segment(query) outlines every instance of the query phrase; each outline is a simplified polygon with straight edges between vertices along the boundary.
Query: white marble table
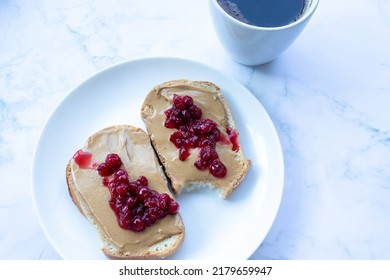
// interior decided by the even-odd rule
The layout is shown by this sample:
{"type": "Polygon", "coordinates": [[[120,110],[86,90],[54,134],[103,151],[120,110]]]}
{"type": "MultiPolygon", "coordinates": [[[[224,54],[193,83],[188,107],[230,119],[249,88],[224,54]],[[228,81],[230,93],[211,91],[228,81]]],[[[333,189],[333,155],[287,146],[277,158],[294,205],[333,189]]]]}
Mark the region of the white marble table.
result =
{"type": "Polygon", "coordinates": [[[209,65],[234,78],[248,88],[264,106],[274,123],[281,141],[285,163],[285,189],[279,212],[272,228],[263,243],[253,255],[252,259],[390,259],[390,2],[362,0],[352,1],[322,0],[314,17],[297,41],[275,61],[259,67],[246,67],[233,62],[222,48],[212,28],[207,1],[155,0],[140,1],[130,0],[53,1],[49,0],[27,1],[7,1],[0,1],[0,259],[56,259],[60,258],[46,238],[38,223],[31,199],[31,175],[33,152],[44,124],[54,109],[73,87],[100,69],[128,60],[152,56],[172,56],[192,59],[209,65]]]}

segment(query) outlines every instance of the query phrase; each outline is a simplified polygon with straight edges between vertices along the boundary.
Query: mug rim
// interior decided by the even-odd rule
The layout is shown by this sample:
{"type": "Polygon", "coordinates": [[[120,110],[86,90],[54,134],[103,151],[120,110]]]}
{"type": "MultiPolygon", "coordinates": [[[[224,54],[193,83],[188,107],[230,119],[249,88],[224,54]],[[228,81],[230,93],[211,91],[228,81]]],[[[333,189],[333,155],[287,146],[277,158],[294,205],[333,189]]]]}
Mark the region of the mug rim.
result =
{"type": "Polygon", "coordinates": [[[306,11],[303,16],[302,16],[297,20],[293,22],[286,25],[273,27],[265,27],[257,26],[245,23],[233,17],[226,12],[217,2],[219,0],[209,0],[215,7],[217,9],[227,18],[244,27],[256,30],[271,31],[281,30],[291,28],[303,22],[307,19],[313,14],[317,7],[320,0],[310,0],[311,2],[309,7],[306,11]]]}

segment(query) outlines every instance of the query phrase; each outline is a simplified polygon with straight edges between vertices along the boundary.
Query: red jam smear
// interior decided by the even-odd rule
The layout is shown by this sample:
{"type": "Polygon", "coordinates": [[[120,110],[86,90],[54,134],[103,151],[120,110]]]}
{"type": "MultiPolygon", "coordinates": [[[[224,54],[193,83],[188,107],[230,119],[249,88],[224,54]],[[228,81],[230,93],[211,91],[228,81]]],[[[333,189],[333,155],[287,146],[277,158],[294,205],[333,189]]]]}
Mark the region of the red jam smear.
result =
{"type": "Polygon", "coordinates": [[[228,138],[229,140],[232,144],[233,145],[232,148],[233,151],[238,151],[240,147],[239,145],[238,138],[238,132],[234,129],[232,129],[229,127],[226,128],[228,134],[228,138]]]}
{"type": "Polygon", "coordinates": [[[74,154],[73,158],[78,166],[82,169],[84,169],[91,168],[92,162],[92,154],[88,152],[86,152],[80,149],[74,154]]]}
{"type": "Polygon", "coordinates": [[[233,144],[233,151],[239,150],[238,139],[238,133],[233,129],[227,128],[228,137],[226,138],[221,132],[216,122],[210,119],[202,119],[202,110],[194,104],[192,97],[187,95],[181,96],[173,94],[173,106],[165,111],[166,119],[163,125],[170,129],[177,129],[170,136],[170,140],[178,150],[180,160],[183,161],[189,157],[191,149],[200,148],[198,159],[193,163],[198,170],[208,170],[214,177],[221,178],[225,177],[227,172],[226,166],[222,163],[216,150],[216,144],[219,142],[223,144],[233,144]]]}
{"type": "Polygon", "coordinates": [[[79,150],[74,157],[76,163],[82,168],[88,168],[95,169],[102,178],[102,184],[109,189],[110,195],[109,204],[116,216],[118,224],[121,228],[135,232],[141,232],[161,219],[168,215],[175,215],[179,210],[179,204],[166,193],[161,194],[156,191],[149,188],[148,180],[145,176],[141,176],[136,180],[130,181],[126,170],[122,168],[122,162],[118,154],[108,154],[103,163],[97,164],[92,164],[92,154],[79,150]]]}

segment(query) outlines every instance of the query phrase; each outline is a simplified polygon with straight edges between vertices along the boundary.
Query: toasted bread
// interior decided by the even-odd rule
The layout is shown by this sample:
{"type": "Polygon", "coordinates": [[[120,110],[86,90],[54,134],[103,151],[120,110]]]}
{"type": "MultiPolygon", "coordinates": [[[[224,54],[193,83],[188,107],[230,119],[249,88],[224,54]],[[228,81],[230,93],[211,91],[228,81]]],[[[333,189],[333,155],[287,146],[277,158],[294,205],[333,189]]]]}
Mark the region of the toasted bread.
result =
{"type": "Polygon", "coordinates": [[[173,191],[178,194],[185,188],[191,189],[203,186],[208,186],[218,190],[223,198],[227,198],[245,177],[250,167],[250,161],[246,158],[240,145],[233,150],[234,143],[223,143],[217,142],[216,149],[222,162],[225,164],[227,171],[226,176],[222,178],[217,178],[213,176],[206,170],[200,170],[193,165],[197,159],[200,150],[198,146],[191,150],[189,157],[184,160],[180,159],[178,155],[178,150],[170,140],[170,138],[175,129],[170,129],[164,126],[166,119],[167,110],[171,108],[173,103],[173,97],[175,94],[183,97],[187,95],[192,97],[193,103],[202,110],[202,119],[210,119],[217,123],[219,129],[223,138],[230,140],[228,129],[236,132],[236,126],[229,107],[219,87],[210,82],[204,81],[178,80],[173,80],[161,84],[154,87],[146,97],[141,109],[141,117],[144,122],[153,146],[158,156],[164,167],[165,173],[170,180],[173,191]]]}
{"type": "MultiPolygon", "coordinates": [[[[66,169],[66,177],[70,196],[80,211],[96,229],[102,241],[102,251],[110,259],[156,259],[165,257],[174,253],[182,243],[184,238],[184,225],[179,213],[167,216],[161,219],[141,232],[134,232],[121,228],[118,224],[115,214],[109,205],[110,192],[107,187],[102,185],[102,179],[94,168],[80,168],[73,158],[69,162],[66,169]]],[[[147,134],[141,129],[126,125],[119,125],[106,128],[89,137],[82,150],[91,153],[95,161],[102,162],[108,153],[116,153],[120,155],[124,167],[128,174],[130,180],[134,180],[143,174],[148,180],[150,189],[154,189],[160,193],[166,192],[171,196],[165,176],[151,145],[147,134]]]]}

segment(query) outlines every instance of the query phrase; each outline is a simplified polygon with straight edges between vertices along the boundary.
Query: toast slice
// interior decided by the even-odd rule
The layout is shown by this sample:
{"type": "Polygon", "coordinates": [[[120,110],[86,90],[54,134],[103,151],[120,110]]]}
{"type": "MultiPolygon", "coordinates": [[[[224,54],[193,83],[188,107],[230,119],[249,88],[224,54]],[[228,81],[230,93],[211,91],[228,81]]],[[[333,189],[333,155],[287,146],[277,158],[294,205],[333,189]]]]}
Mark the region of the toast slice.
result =
{"type": "Polygon", "coordinates": [[[113,152],[120,156],[123,168],[127,171],[130,182],[142,176],[147,177],[149,188],[160,193],[166,193],[171,197],[166,178],[151,145],[147,134],[142,129],[127,125],[120,125],[105,128],[89,137],[81,151],[92,155],[92,162],[87,167],[82,165],[73,158],[68,163],[66,170],[66,177],[70,196],[80,211],[96,229],[102,241],[102,251],[110,259],[157,259],[171,255],[180,247],[184,238],[184,226],[180,214],[168,215],[160,219],[140,232],[136,232],[123,228],[118,225],[117,217],[109,205],[110,195],[109,188],[103,185],[102,177],[98,174],[95,163],[104,162],[106,155],[113,152]]]}
{"type": "MultiPolygon", "coordinates": [[[[208,186],[217,189],[223,198],[227,198],[245,177],[250,167],[250,161],[246,158],[242,149],[238,142],[238,134],[234,120],[229,107],[219,87],[208,81],[173,80],[155,86],[146,97],[141,109],[141,115],[154,148],[164,167],[165,173],[170,180],[173,191],[178,195],[184,187],[190,189],[204,186],[208,186]],[[201,126],[210,119],[218,126],[220,136],[212,136],[208,131],[205,135],[195,134],[196,139],[203,139],[211,137],[219,140],[214,144],[209,144],[216,149],[210,152],[203,148],[205,144],[197,142],[182,144],[182,138],[188,131],[199,131],[201,126]],[[221,161],[225,167],[226,174],[215,176],[212,170],[220,170],[220,165],[213,169],[212,165],[215,158],[221,161]],[[179,118],[185,119],[171,123],[174,114],[179,118]],[[189,112],[183,112],[188,109],[192,110],[189,114],[188,120],[180,116],[187,116],[189,112]],[[211,154],[211,159],[203,160],[205,158],[211,154]],[[197,123],[197,129],[194,128],[193,123],[197,123]],[[184,105],[179,102],[188,103],[184,105]],[[190,105],[192,101],[195,106],[190,105]],[[195,107],[199,109],[190,109],[195,107]]],[[[192,141],[193,133],[184,141],[192,141]]]]}

